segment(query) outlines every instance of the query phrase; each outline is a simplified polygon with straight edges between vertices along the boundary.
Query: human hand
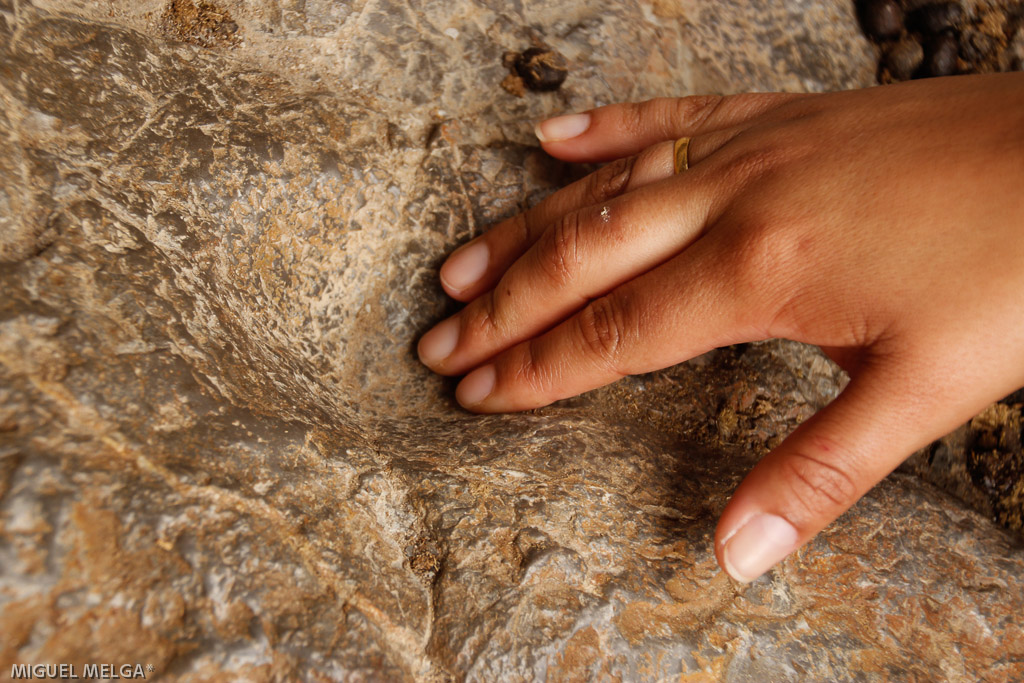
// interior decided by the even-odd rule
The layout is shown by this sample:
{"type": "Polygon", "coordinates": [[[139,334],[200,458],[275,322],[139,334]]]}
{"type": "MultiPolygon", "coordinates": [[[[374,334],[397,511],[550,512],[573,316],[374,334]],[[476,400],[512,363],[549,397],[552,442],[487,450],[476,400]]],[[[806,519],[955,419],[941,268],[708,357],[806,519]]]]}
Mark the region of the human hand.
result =
{"type": "Polygon", "coordinates": [[[443,375],[467,374],[455,395],[468,410],[488,413],[531,409],[636,374],[664,368],[723,345],[781,337],[818,345],[850,374],[851,382],[838,398],[798,428],[754,468],[738,488],[718,523],[715,546],[720,565],[740,582],[755,579],[834,520],[911,453],[1024,383],[1024,73],[938,79],[825,95],[772,94],[672,99],[612,106],[540,123],[537,132],[547,153],[570,162],[613,162],[456,250],[440,270],[444,289],[468,306],[427,333],[418,343],[421,361],[443,375]],[[673,175],[673,140],[690,136],[689,171],[673,175]]]}

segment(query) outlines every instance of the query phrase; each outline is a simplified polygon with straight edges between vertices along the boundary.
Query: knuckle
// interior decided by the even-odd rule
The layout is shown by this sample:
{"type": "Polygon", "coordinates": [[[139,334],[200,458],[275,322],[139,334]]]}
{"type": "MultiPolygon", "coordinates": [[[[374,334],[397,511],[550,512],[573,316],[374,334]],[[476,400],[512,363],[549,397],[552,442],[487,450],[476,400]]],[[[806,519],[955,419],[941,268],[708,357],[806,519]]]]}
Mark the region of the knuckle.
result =
{"type": "Polygon", "coordinates": [[[624,342],[627,336],[628,324],[623,308],[614,297],[606,296],[593,301],[581,311],[578,317],[579,331],[585,350],[592,359],[596,360],[598,364],[621,374],[618,369],[624,342]]]}
{"type": "Polygon", "coordinates": [[[712,121],[716,113],[725,101],[726,97],[718,95],[699,95],[676,99],[673,107],[669,108],[673,120],[665,123],[676,127],[682,122],[695,131],[712,121]]]}
{"type": "Polygon", "coordinates": [[[779,255],[778,234],[765,222],[745,223],[740,237],[730,249],[728,255],[731,262],[729,269],[734,273],[735,290],[741,294],[760,291],[769,283],[772,274],[779,264],[779,255]]]}
{"type": "Polygon", "coordinates": [[[549,229],[547,248],[538,253],[542,268],[556,287],[563,287],[573,281],[579,274],[581,267],[580,235],[581,231],[581,215],[577,212],[571,212],[560,219],[549,229]]]}
{"type": "Polygon", "coordinates": [[[779,145],[754,141],[750,144],[745,144],[750,136],[745,132],[740,132],[731,142],[730,146],[739,150],[726,161],[723,170],[726,182],[735,184],[741,187],[751,180],[776,173],[789,158],[789,153],[779,145]]]}
{"type": "Polygon", "coordinates": [[[789,453],[785,460],[785,473],[792,491],[792,500],[811,517],[834,514],[840,510],[844,510],[856,500],[858,489],[853,479],[841,466],[805,452],[789,453]]]}
{"type": "Polygon", "coordinates": [[[498,286],[478,298],[467,310],[467,322],[461,333],[469,339],[492,339],[501,337],[504,329],[501,311],[503,307],[499,300],[500,292],[505,291],[504,282],[499,282],[498,286]]]}
{"type": "Polygon", "coordinates": [[[633,102],[625,104],[621,114],[620,123],[623,133],[629,137],[635,137],[641,135],[649,125],[648,119],[651,112],[656,105],[657,100],[651,100],[643,102],[633,102]]]}
{"type": "Polygon", "coordinates": [[[694,133],[712,120],[719,109],[728,98],[720,95],[700,95],[680,98],[659,98],[629,105],[623,113],[623,124],[627,131],[634,133],[640,133],[652,128],[669,137],[677,133],[682,125],[694,133]]]}
{"type": "Polygon", "coordinates": [[[807,304],[815,301],[820,291],[820,277],[814,264],[822,262],[817,255],[822,247],[815,242],[815,227],[784,211],[756,216],[745,214],[738,224],[736,233],[724,244],[725,248],[717,257],[718,270],[729,275],[728,295],[742,313],[743,322],[752,326],[764,337],[806,338],[808,315],[807,304]]]}
{"type": "Polygon", "coordinates": [[[548,384],[546,375],[537,361],[537,356],[534,349],[535,340],[531,340],[522,345],[520,356],[516,362],[512,378],[513,384],[524,389],[534,395],[545,395],[548,384]]]}
{"type": "Polygon", "coordinates": [[[587,192],[591,204],[599,204],[622,194],[628,186],[636,163],[636,155],[618,159],[604,166],[592,175],[587,192]]]}
{"type": "Polygon", "coordinates": [[[527,244],[533,241],[533,236],[532,223],[531,219],[536,208],[529,211],[517,213],[512,219],[512,230],[515,241],[519,244],[527,244]]]}
{"type": "Polygon", "coordinates": [[[787,242],[787,230],[775,224],[768,217],[744,222],[741,232],[722,254],[721,272],[729,272],[730,296],[738,305],[739,310],[747,311],[748,322],[770,337],[776,325],[782,322],[783,313],[791,301],[798,297],[799,291],[788,274],[790,248],[787,242]]]}

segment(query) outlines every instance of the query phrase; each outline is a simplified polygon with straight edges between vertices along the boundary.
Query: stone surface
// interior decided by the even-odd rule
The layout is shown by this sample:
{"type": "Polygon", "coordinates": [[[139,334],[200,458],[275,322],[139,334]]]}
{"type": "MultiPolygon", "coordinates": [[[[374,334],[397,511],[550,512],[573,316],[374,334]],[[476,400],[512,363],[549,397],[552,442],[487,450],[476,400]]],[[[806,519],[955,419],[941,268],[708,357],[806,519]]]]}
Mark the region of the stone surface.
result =
{"type": "Polygon", "coordinates": [[[1024,557],[1019,540],[908,473],[893,475],[807,547],[751,586],[739,587],[718,571],[710,548],[716,517],[749,465],[842,387],[838,371],[810,349],[782,341],[733,347],[527,414],[477,417],[456,409],[451,382],[430,375],[412,356],[414,338],[452,308],[437,287],[436,268],[454,246],[582,172],[554,162],[537,150],[530,133],[535,118],[615,100],[743,89],[822,90],[867,85],[873,78],[872,57],[846,2],[728,3],[693,0],[600,3],[322,1],[189,3],[0,0],[0,638],[0,671],[35,662],[152,664],[151,677],[187,680],[1019,680],[1024,674],[1024,557]],[[549,44],[570,60],[570,76],[558,92],[514,97],[501,89],[503,54],[536,40],[549,44]]]}
{"type": "Polygon", "coordinates": [[[878,7],[886,5],[892,8],[896,3],[871,0],[857,0],[861,10],[861,25],[866,34],[876,43],[879,56],[878,83],[886,84],[910,79],[961,74],[988,73],[1021,70],[1021,42],[1018,35],[1024,28],[1024,3],[1020,0],[958,0],[954,2],[935,2],[931,0],[901,0],[902,10],[906,12],[905,26],[893,26],[891,31],[878,31],[878,7]],[[923,63],[915,54],[923,50],[923,63]]]}

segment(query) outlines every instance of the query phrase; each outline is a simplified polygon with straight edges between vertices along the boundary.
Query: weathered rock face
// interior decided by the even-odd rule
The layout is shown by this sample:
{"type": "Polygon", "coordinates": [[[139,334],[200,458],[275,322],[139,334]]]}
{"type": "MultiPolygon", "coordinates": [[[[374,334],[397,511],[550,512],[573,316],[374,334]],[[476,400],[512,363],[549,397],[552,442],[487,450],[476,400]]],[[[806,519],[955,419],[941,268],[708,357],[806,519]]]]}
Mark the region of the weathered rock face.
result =
{"type": "Polygon", "coordinates": [[[872,58],[845,3],[725,3],[696,0],[600,3],[422,2],[109,3],[0,1],[0,671],[18,662],[140,663],[169,678],[404,680],[784,680],[1019,679],[1024,673],[1024,555],[1015,539],[909,475],[894,475],[805,549],[749,588],[732,583],[716,569],[710,543],[717,514],[750,464],[838,391],[842,377],[811,350],[781,342],[731,348],[528,414],[476,417],[455,408],[449,382],[430,375],[412,355],[414,338],[451,308],[436,285],[436,266],[455,245],[584,171],[557,164],[536,150],[529,131],[539,117],[621,99],[754,88],[828,89],[869,84],[872,58]],[[514,97],[500,89],[503,53],[538,40],[567,56],[571,75],[558,92],[514,97]]]}

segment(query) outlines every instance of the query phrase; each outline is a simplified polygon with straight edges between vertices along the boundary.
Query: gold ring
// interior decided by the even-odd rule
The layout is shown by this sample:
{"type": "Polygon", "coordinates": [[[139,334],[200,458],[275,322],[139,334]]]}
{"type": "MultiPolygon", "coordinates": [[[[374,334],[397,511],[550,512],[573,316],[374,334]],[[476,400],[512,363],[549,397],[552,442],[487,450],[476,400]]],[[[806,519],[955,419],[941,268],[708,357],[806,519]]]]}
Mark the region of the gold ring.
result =
{"type": "Polygon", "coordinates": [[[689,169],[688,150],[691,138],[687,137],[682,137],[675,142],[674,149],[674,168],[676,175],[689,169]]]}

